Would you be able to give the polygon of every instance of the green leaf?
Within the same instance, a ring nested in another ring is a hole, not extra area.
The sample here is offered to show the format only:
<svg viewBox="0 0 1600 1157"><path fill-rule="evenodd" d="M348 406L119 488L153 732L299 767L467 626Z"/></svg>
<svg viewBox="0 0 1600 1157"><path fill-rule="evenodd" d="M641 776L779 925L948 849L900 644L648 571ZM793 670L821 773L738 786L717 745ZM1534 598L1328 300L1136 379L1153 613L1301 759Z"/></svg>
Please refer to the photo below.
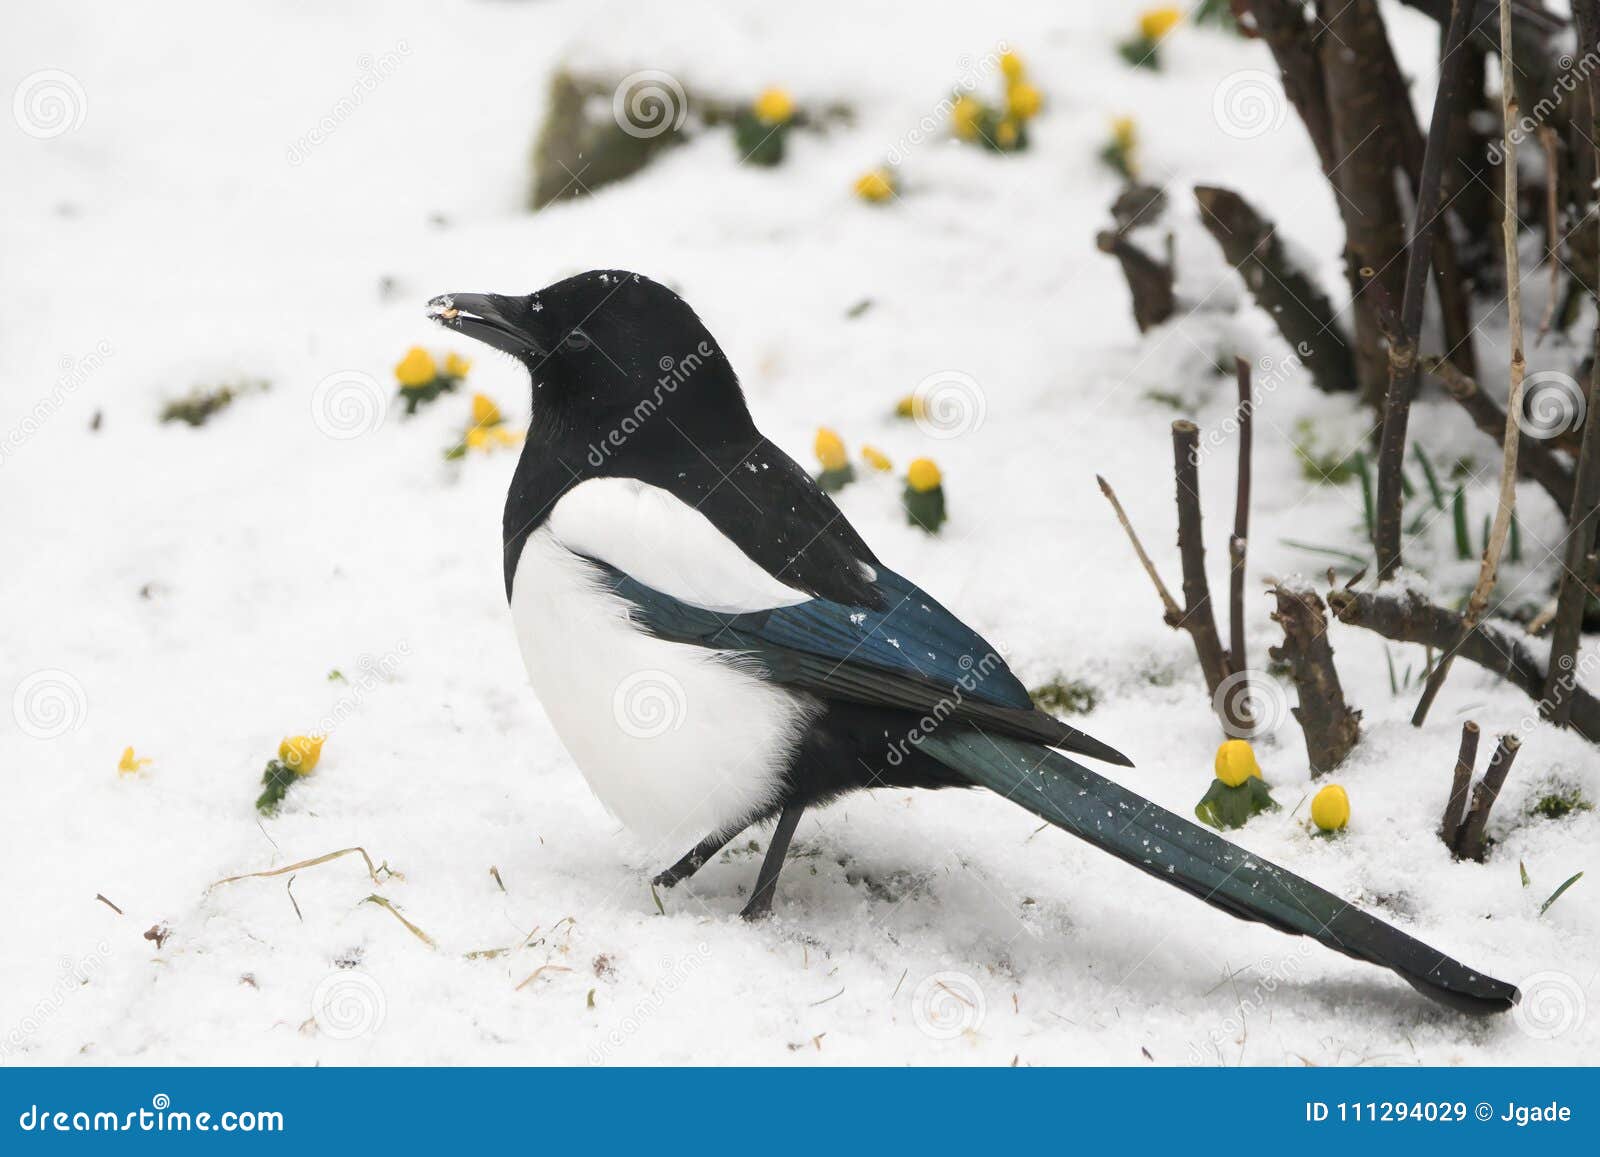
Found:
<svg viewBox="0 0 1600 1157"><path fill-rule="evenodd" d="M1519 860L1519 870L1522 887L1527 888L1531 882L1524 863Z"/></svg>
<svg viewBox="0 0 1600 1157"><path fill-rule="evenodd" d="M1195 809L1196 816L1203 822L1220 830L1242 828L1254 815L1278 808L1263 780L1252 776L1238 787L1230 787L1219 779L1214 779L1210 787Z"/></svg>
<svg viewBox="0 0 1600 1157"><path fill-rule="evenodd" d="M1466 516L1463 488L1459 484L1454 491L1452 502L1454 535L1457 558L1464 560L1471 557L1471 548Z"/></svg>
<svg viewBox="0 0 1600 1157"><path fill-rule="evenodd" d="M1562 883L1540 907L1539 914L1541 916L1574 884L1583 877L1584 872L1579 871Z"/></svg>
<svg viewBox="0 0 1600 1157"><path fill-rule="evenodd" d="M1442 511L1446 509L1446 501L1436 472L1420 445L1414 447L1414 452L1423 472L1433 504L1437 510Z"/></svg>

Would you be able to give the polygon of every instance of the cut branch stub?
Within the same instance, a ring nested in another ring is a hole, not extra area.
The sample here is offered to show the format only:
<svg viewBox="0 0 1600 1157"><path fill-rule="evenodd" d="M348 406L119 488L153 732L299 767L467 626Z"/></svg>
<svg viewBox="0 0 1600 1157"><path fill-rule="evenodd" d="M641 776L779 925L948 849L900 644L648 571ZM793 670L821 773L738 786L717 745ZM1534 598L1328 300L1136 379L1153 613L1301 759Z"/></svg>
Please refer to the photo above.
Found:
<svg viewBox="0 0 1600 1157"><path fill-rule="evenodd" d="M1331 771L1343 761L1359 740L1361 712L1346 705L1328 636L1324 604L1314 591L1277 585L1272 590L1278 608L1272 617L1284 630L1284 643L1270 652L1273 659L1287 664L1300 701L1293 713L1304 733L1309 764L1314 775Z"/></svg>
<svg viewBox="0 0 1600 1157"><path fill-rule="evenodd" d="M1460 858L1483 862L1487 849L1486 828L1490 812L1501 791L1520 747L1520 741L1514 735L1502 735L1482 779L1473 790L1472 801L1460 830L1457 843L1457 853Z"/></svg>
<svg viewBox="0 0 1600 1157"><path fill-rule="evenodd" d="M1217 241L1229 263L1236 267L1257 305L1272 318L1284 338L1304 364L1318 389L1330 393L1354 391L1357 387L1354 359L1331 301L1305 272L1295 265L1276 234L1276 227L1233 190L1212 186L1196 186L1195 193L1203 224Z"/></svg>
<svg viewBox="0 0 1600 1157"><path fill-rule="evenodd" d="M1174 288L1174 271L1171 263L1157 261L1119 232L1107 230L1099 233L1096 239L1097 247L1118 259L1131 293L1134 319L1141 333L1146 332L1171 317L1175 309Z"/></svg>
<svg viewBox="0 0 1600 1157"><path fill-rule="evenodd" d="M1476 723L1469 720L1463 726L1458 757L1453 772L1452 783L1440 829L1440 839L1454 853L1462 823L1472 776L1475 766L1481 730Z"/></svg>
<svg viewBox="0 0 1600 1157"><path fill-rule="evenodd" d="M1230 734L1252 735L1255 726L1246 709L1247 695L1230 695L1224 685L1234 671L1217 628L1205 570L1198 472L1198 428L1191 421L1181 420L1172 423L1174 470L1184 610L1179 624L1191 634L1212 701Z"/></svg>

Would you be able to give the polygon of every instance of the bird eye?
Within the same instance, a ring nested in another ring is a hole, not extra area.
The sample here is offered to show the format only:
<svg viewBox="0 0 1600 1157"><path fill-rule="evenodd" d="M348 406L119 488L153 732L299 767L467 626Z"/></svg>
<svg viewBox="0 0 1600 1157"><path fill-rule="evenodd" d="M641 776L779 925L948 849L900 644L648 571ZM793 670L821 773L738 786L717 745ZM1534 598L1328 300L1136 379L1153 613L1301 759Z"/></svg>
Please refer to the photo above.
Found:
<svg viewBox="0 0 1600 1157"><path fill-rule="evenodd" d="M579 351L587 350L593 343L587 334L580 328L573 328L562 340L564 345L568 350Z"/></svg>

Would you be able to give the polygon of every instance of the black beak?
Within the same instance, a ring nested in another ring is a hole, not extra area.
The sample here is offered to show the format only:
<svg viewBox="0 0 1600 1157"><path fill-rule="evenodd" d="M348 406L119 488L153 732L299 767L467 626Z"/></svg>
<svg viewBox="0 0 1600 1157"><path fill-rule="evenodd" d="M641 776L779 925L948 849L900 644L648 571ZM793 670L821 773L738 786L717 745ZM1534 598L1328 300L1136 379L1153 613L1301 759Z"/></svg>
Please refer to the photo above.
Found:
<svg viewBox="0 0 1600 1157"><path fill-rule="evenodd" d="M458 293L438 296L428 302L427 313L430 318L447 328L455 330L504 352L520 358L533 356L544 357L546 352L533 338L506 317L507 307L513 304L509 299L493 294Z"/></svg>

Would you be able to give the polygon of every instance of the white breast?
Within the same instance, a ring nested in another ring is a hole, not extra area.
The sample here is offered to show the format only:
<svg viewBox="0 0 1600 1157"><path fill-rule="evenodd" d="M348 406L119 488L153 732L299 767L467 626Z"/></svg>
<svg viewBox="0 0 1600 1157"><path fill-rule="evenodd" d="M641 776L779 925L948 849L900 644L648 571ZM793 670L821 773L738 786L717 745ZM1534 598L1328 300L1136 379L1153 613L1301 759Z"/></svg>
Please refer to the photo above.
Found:
<svg viewBox="0 0 1600 1157"><path fill-rule="evenodd" d="M553 529L555 518L527 538L514 575L510 610L531 683L558 734L601 802L621 821L652 844L658 860L673 859L708 835L736 829L777 800L789 752L818 707L813 700L778 688L742 669L740 659L708 649L664 641L641 632L630 619L628 603L600 585L598 569L564 545Z"/></svg>

